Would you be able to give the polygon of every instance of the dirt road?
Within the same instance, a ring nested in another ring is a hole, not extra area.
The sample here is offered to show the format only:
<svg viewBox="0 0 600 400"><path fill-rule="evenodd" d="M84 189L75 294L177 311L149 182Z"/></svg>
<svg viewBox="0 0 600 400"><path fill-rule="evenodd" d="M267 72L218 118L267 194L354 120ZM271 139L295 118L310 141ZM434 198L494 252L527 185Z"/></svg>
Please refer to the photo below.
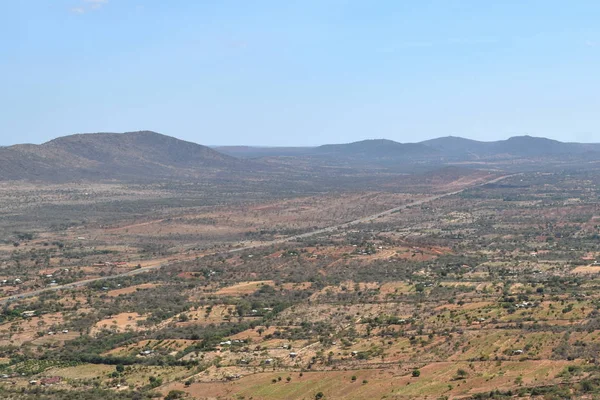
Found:
<svg viewBox="0 0 600 400"><path fill-rule="evenodd" d="M513 174L502 176L485 182L458 190L432 196L407 204L397 207L372 215L341 224L316 230L302 234L291 236L285 238L267 242L262 242L250 245L247 245L230 250L215 252L215 254L240 252L250 249L264 247L288 242L309 237L338 231L359 224L369 222L378 218L395 213L406 208L420 205L461 193L472 188L492 184L520 174ZM0 299L0 305L24 298L33 297L42 293L85 286L90 283L103 280L115 279L156 270L169 265L165 263L137 269L115 275L88 279L67 284L49 287Z"/></svg>

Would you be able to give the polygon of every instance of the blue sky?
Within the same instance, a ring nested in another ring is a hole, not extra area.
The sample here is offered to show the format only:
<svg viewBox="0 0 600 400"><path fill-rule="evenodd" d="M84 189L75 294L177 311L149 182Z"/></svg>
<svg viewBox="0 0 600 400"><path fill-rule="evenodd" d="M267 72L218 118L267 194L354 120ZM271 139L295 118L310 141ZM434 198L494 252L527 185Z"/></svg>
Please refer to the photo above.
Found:
<svg viewBox="0 0 600 400"><path fill-rule="evenodd" d="M106 131L117 132L148 129L203 144L300 145L347 142L370 138L386 138L408 143L449 134L487 141L527 134L564 140L600 142L600 2L595 0L552 1L383 0L375 1L327 0L272 1L252 0L22 0L1 2L0 24L0 146L25 142L38 143L72 133Z"/></svg>

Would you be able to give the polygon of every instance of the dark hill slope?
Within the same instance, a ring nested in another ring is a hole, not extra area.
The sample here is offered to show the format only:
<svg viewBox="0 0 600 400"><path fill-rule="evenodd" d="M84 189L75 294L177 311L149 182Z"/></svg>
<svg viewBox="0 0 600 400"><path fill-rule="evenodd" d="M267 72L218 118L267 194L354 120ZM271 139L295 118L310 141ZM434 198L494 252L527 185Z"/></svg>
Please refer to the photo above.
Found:
<svg viewBox="0 0 600 400"><path fill-rule="evenodd" d="M43 144L42 147L62 150L79 157L103 163L120 163L124 164L135 163L159 165L184 168L189 167L212 166L220 167L237 165L241 162L233 157L222 154L208 147L149 131L123 133L115 133L79 134L59 138Z"/></svg>
<svg viewBox="0 0 600 400"><path fill-rule="evenodd" d="M220 152L234 157L247 158L274 157L290 157L307 155L314 151L314 147L272 147L250 146L215 146L214 149Z"/></svg>
<svg viewBox="0 0 600 400"><path fill-rule="evenodd" d="M79 134L59 138L40 145L22 145L0 148L0 179L5 180L27 179L61 181L77 179L124 179L147 180L162 178L190 178L215 175L220 172L250 171L257 166L220 153L205 146L180 140L153 132L144 131L120 134L114 133Z"/></svg>
<svg viewBox="0 0 600 400"><path fill-rule="evenodd" d="M596 144L572 143L567 143L545 138L528 136L522 136L512 137L506 140L488 142L484 142L451 136L448 136L420 142L422 144L435 149L439 151L441 155L454 158L460 158L519 157L560 156L571 156L578 155L590 152L600 151L600 145Z"/></svg>
<svg viewBox="0 0 600 400"><path fill-rule="evenodd" d="M573 143L567 143L545 138L526 136L516 136L503 141L494 142L494 150L498 155L503 153L527 157L546 155L574 155L583 153L587 151L600 150L599 146L591 144Z"/></svg>
<svg viewBox="0 0 600 400"><path fill-rule="evenodd" d="M377 139L373 140L367 140L344 144L325 145L318 147L313 150L313 154L324 155L330 155L352 157L359 157L369 159L390 159L397 158L399 159L427 157L438 154L437 150L419 143L412 143L406 144L384 139Z"/></svg>
<svg viewBox="0 0 600 400"><path fill-rule="evenodd" d="M437 150L441 154L445 156L456 157L466 157L470 155L475 155L479 156L486 154L490 151L488 142L484 142L452 136L447 136L421 142L419 143L421 144Z"/></svg>

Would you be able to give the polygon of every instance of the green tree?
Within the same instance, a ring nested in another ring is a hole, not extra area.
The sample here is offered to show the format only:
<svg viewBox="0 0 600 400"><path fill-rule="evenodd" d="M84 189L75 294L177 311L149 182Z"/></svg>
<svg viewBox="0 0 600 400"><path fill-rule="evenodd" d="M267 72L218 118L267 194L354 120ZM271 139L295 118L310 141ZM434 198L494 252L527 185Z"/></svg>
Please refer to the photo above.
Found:
<svg viewBox="0 0 600 400"><path fill-rule="evenodd" d="M459 368L456 375L458 379L462 379L467 377L468 376L468 372L466 370L462 369Z"/></svg>

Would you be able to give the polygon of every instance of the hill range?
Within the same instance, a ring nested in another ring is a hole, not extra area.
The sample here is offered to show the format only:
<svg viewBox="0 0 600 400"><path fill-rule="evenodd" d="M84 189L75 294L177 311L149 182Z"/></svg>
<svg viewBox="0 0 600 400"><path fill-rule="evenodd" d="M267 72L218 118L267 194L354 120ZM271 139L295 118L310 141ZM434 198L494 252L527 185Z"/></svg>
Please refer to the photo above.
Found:
<svg viewBox="0 0 600 400"><path fill-rule="evenodd" d="M315 147L262 147L240 146L226 146L214 147L218 151L237 157L256 158L274 156L343 156L375 159L388 158L405 158L417 160L428 159L448 159L467 160L491 158L508 158L542 156L569 156L586 154L593 155L600 152L600 144L576 143L567 143L540 137L524 136L512 137L506 140L485 142L451 136L447 136L415 143L401 143L384 139L365 140L346 144L331 144Z"/></svg>
<svg viewBox="0 0 600 400"><path fill-rule="evenodd" d="M0 180L68 181L73 180L142 180L220 178L233 175L243 178L255 174L265 174L297 171L300 166L304 169L317 169L327 165L349 168L409 168L416 165L427 166L461 165L507 162L514 163L531 162L591 161L600 160L600 144L566 143L548 139L528 136L513 137L502 141L484 142L450 136L414 143L400 143L386 139L367 140L344 144L331 144L314 147L264 147L232 146L210 147L181 140L150 131L139 132L79 134L57 138L41 145L23 144L0 148Z"/></svg>

